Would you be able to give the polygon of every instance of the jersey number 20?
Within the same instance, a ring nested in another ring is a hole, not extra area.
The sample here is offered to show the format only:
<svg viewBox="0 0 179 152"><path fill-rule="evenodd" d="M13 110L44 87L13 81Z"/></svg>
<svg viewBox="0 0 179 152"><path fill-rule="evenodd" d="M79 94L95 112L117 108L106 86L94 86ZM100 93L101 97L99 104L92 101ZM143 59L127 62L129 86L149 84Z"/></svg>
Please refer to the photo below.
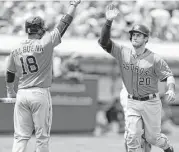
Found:
<svg viewBox="0 0 179 152"><path fill-rule="evenodd" d="M28 69L30 73L33 73L38 71L38 66L36 62L36 60L34 56L27 56L25 59L25 61L27 65ZM20 58L20 59L22 66L23 74L27 74L27 72L24 65L25 65L24 62L23 57Z"/></svg>
<svg viewBox="0 0 179 152"><path fill-rule="evenodd" d="M150 85L151 81L150 77L142 78L141 76L139 79L139 85Z"/></svg>

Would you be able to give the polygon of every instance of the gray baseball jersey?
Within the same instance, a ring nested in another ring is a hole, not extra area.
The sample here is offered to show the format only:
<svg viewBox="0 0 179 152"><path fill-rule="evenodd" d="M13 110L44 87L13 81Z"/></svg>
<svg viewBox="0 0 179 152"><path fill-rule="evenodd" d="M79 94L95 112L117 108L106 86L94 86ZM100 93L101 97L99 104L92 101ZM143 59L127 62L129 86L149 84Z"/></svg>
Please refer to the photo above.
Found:
<svg viewBox="0 0 179 152"><path fill-rule="evenodd" d="M19 78L19 83L18 87L19 89L33 87L37 87L46 88L50 87L52 79L52 56L54 47L60 43L61 41L61 37L59 32L57 28L56 28L51 32L46 32L46 34L39 40L35 39L28 39L22 42L19 47L18 47L12 51L9 58L7 67L8 71L16 73Z"/></svg>
<svg viewBox="0 0 179 152"><path fill-rule="evenodd" d="M142 55L138 57L136 56L135 55L133 50L127 47L121 45L117 45L117 44L113 42L112 46L111 55L115 58L116 58L118 63L119 63L122 78L126 88L129 94L136 96L144 96L150 94L157 93L158 91L158 80L162 81L163 80L169 76L173 75L170 69L165 61L160 57L156 54L147 49L145 51Z"/></svg>

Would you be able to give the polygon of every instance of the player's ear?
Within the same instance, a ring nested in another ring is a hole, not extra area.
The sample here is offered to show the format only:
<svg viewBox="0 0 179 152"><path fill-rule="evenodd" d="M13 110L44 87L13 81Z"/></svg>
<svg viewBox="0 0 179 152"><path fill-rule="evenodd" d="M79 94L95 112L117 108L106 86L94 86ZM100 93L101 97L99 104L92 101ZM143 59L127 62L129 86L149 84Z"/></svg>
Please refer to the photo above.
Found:
<svg viewBox="0 0 179 152"><path fill-rule="evenodd" d="M147 43L149 38L148 36L145 36L145 43Z"/></svg>

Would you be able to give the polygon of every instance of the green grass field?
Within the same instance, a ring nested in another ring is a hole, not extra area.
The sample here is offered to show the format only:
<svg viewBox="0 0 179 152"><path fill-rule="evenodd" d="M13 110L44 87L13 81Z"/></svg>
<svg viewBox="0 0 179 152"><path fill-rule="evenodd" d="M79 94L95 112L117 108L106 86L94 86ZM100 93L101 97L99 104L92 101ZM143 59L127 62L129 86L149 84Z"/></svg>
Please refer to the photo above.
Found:
<svg viewBox="0 0 179 152"><path fill-rule="evenodd" d="M110 133L103 135L96 136L88 135L77 135L73 134L73 135L68 134L68 135L53 134L51 135L50 148L52 152L125 152L124 145L123 135L116 134L115 132L110 132ZM11 152L12 145L13 139L13 135L11 134L6 135L2 134L4 135L0 135L0 152ZM175 149L175 152L179 152L179 127L175 126L172 126L172 133L168 136ZM27 152L32 152L34 151L35 143L35 139L33 136L32 138L29 142L27 150ZM163 150L159 149L160 148L153 147L151 152L163 152Z"/></svg>

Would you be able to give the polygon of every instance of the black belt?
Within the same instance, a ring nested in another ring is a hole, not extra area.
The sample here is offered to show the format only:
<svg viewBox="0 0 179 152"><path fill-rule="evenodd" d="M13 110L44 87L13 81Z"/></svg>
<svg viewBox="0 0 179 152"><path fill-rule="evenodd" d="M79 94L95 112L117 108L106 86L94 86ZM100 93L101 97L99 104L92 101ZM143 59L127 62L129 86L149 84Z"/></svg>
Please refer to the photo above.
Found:
<svg viewBox="0 0 179 152"><path fill-rule="evenodd" d="M151 95L143 97L137 97L130 95L128 95L128 98L131 99L142 101L146 101L151 99L156 98L156 94L151 94Z"/></svg>

